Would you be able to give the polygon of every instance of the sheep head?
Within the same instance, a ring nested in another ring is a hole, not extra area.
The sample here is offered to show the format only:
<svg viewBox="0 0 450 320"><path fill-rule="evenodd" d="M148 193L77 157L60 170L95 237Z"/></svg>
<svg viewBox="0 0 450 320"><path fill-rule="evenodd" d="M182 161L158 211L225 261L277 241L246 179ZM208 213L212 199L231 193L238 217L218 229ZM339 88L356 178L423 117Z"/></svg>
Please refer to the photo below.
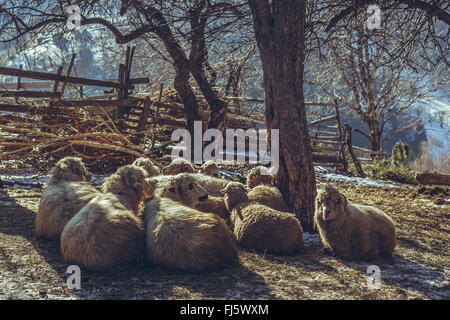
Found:
<svg viewBox="0 0 450 320"><path fill-rule="evenodd" d="M219 178L220 176L219 168L217 164L213 161L212 160L208 160L202 165L199 171L199 173L205 174L206 175L215 177Z"/></svg>
<svg viewBox="0 0 450 320"><path fill-rule="evenodd" d="M146 180L146 173L144 169L131 165L127 165L119 168L115 173L105 180L105 182L102 186L102 192L109 192L117 194L123 193L127 189L131 189L136 195L140 202L144 197L149 198L153 196L153 188Z"/></svg>
<svg viewBox="0 0 450 320"><path fill-rule="evenodd" d="M181 173L194 173L195 170L192 164L188 161L183 158L176 158L167 166L163 167L162 172L164 174L169 175L173 175Z"/></svg>
<svg viewBox="0 0 450 320"><path fill-rule="evenodd" d="M160 174L160 169L156 166L153 163L150 159L144 157L140 157L135 160L132 165L143 168L146 172L148 177L150 177L155 176Z"/></svg>
<svg viewBox="0 0 450 320"><path fill-rule="evenodd" d="M271 174L263 174L262 170L269 171L271 170L261 166L259 166L250 170L246 177L247 179L247 189L251 189L259 185L273 185L274 180L274 176Z"/></svg>
<svg viewBox="0 0 450 320"><path fill-rule="evenodd" d="M50 172L51 176L49 184L56 183L60 181L69 181L73 182L80 181L87 181L87 182L91 180L91 175L85 166L80 158L74 157L65 157L57 162Z"/></svg>
<svg viewBox="0 0 450 320"><path fill-rule="evenodd" d="M179 201L187 205L193 205L199 202L206 200L208 196L207 192L196 182L195 178L185 173L180 173L171 180L169 188L168 187L169 196L175 200Z"/></svg>
<svg viewBox="0 0 450 320"><path fill-rule="evenodd" d="M335 219L339 213L343 213L348 203L346 197L333 187L328 185L319 190L316 199L316 215L322 220L326 221Z"/></svg>
<svg viewBox="0 0 450 320"><path fill-rule="evenodd" d="M229 212L236 207L241 203L246 202L248 201L248 197L246 188L245 187L242 183L234 182L229 182L223 190L220 191L224 194L224 201L227 208Z"/></svg>

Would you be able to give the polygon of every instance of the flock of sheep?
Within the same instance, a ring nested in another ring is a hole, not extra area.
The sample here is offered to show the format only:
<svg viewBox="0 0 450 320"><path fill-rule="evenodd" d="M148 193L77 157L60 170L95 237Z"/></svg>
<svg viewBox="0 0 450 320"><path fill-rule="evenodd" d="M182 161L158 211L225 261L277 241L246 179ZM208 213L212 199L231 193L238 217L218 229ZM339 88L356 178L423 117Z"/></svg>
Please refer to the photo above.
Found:
<svg viewBox="0 0 450 320"><path fill-rule="evenodd" d="M99 189L89 184L91 176L79 158L66 157L57 162L40 200L35 229L36 236L60 240L61 254L68 263L79 265L87 269L96 270L124 267L141 262L173 269L195 272L212 269L231 267L239 264L238 246L268 253L286 255L300 253L304 250L303 233L299 220L291 213L280 192L273 184L274 176L261 174L261 167L254 168L247 174L247 185L220 178L219 167L213 161L207 161L197 173L193 165L184 159L177 159L162 169L146 158L139 158L133 164L121 167L104 181ZM337 255L349 258L370 259L383 255L391 256L397 241L394 222L378 208L348 204L344 195L330 185L318 191L316 202L315 224L320 234L324 247Z"/></svg>

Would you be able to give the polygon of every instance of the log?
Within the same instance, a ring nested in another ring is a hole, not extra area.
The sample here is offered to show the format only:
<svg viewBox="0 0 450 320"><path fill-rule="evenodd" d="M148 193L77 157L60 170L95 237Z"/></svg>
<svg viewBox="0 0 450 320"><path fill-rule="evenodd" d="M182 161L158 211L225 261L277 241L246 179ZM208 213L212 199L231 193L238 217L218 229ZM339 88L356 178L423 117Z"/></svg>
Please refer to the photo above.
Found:
<svg viewBox="0 0 450 320"><path fill-rule="evenodd" d="M28 91L22 90L24 91L18 90L10 91L0 90L0 97L16 97L37 98L57 98L61 97L61 93L59 92L54 92L34 91Z"/></svg>
<svg viewBox="0 0 450 320"><path fill-rule="evenodd" d="M336 116L332 116L328 117L320 119L313 121L312 122L307 125L310 126L311 126L323 123L323 122L336 121Z"/></svg>
<svg viewBox="0 0 450 320"><path fill-rule="evenodd" d="M445 185L450 186L450 175L444 174L426 173L416 174L416 179L419 183L423 184L432 185Z"/></svg>
<svg viewBox="0 0 450 320"><path fill-rule="evenodd" d="M117 82L77 77L60 75L52 73L31 71L5 67L0 67L0 74L40 80L50 80L62 82L73 83L84 85L106 87L121 88L121 84ZM135 87L131 83L128 87L132 89Z"/></svg>
<svg viewBox="0 0 450 320"><path fill-rule="evenodd" d="M342 164L342 159L338 156L340 155L332 156L333 155L314 153L313 151L313 162L320 163L327 163Z"/></svg>

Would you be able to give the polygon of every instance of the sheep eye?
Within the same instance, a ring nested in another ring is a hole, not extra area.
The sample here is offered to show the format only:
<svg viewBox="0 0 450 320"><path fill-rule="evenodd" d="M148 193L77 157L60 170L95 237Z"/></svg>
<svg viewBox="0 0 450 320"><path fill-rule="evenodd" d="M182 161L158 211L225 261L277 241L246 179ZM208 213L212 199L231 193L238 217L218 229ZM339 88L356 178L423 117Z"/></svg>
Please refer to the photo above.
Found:
<svg viewBox="0 0 450 320"><path fill-rule="evenodd" d="M188 186L189 190L192 190L193 188L193 186L191 182Z"/></svg>

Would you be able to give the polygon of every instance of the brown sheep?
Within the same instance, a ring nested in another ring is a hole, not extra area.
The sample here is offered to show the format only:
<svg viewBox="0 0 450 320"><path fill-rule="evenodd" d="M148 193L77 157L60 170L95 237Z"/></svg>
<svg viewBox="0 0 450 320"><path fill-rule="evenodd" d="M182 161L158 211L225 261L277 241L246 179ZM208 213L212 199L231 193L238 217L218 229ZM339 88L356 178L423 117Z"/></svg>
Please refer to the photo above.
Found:
<svg viewBox="0 0 450 320"><path fill-rule="evenodd" d="M248 197L250 201L254 201L269 207L276 210L285 212L289 212L291 211L285 201L281 193L278 188L266 185L259 185L251 189L248 193Z"/></svg>
<svg viewBox="0 0 450 320"><path fill-rule="evenodd" d="M302 251L304 247L302 227L299 222L293 214L285 212L278 211L258 203L249 201L246 189L243 184L235 182L230 182L223 191L225 194L224 198L227 208L230 213L230 224L236 239L241 246L245 248L249 248L276 254L294 254Z"/></svg>
<svg viewBox="0 0 450 320"><path fill-rule="evenodd" d="M168 165L162 168L162 174L167 175L175 175L179 173L194 173L195 169L193 165L188 161L183 158L176 158Z"/></svg>
<svg viewBox="0 0 450 320"><path fill-rule="evenodd" d="M371 259L376 258L380 255L391 256L396 245L396 232L394 222L382 211L372 206L354 205L348 204L346 197L336 189L328 185L319 190L316 199L316 210L314 220L320 234L324 248L330 250L334 253L345 258L362 259Z"/></svg>
<svg viewBox="0 0 450 320"><path fill-rule="evenodd" d="M144 157L140 157L135 160L132 165L143 168L147 173L148 177L157 176L161 173L161 172L160 168L155 165L149 158Z"/></svg>
<svg viewBox="0 0 450 320"><path fill-rule="evenodd" d="M158 191L162 198L157 197L146 205L143 215L143 219L146 231L146 238L147 258L149 263L163 266L168 268L196 272L207 270L234 266L239 263L239 259L232 234L226 225L223 219L211 213L204 213L190 207L203 200L207 200L207 195L189 174L180 174L175 177L165 191Z"/></svg>
<svg viewBox="0 0 450 320"><path fill-rule="evenodd" d="M271 169L266 168L262 166L258 166L253 168L248 172L246 177L247 181L247 187L248 189L252 189L257 186L260 185L273 185L274 177L272 174L262 174L261 170L265 170L268 172L266 173L271 173Z"/></svg>
<svg viewBox="0 0 450 320"><path fill-rule="evenodd" d="M217 164L217 163L212 160L208 160L203 164L199 170L199 173L201 173L205 175L214 177L219 178L220 178L220 174L218 165Z"/></svg>
<svg viewBox="0 0 450 320"><path fill-rule="evenodd" d="M144 254L144 231L141 219L137 216L140 203L145 196L149 196L153 191L145 180L146 173L143 169L130 165L119 168L114 174L107 178L101 189L106 193L98 195L79 211L66 225L61 235L61 251L64 258L68 263L73 263L92 270L98 270L124 267L143 260Z"/></svg>
<svg viewBox="0 0 450 320"><path fill-rule="evenodd" d="M57 162L50 172L51 176L41 197L35 223L35 233L37 237L43 237L51 239L59 239L62 231L67 222L85 205L100 192L89 184L91 176L80 159L73 157L65 157Z"/></svg>

